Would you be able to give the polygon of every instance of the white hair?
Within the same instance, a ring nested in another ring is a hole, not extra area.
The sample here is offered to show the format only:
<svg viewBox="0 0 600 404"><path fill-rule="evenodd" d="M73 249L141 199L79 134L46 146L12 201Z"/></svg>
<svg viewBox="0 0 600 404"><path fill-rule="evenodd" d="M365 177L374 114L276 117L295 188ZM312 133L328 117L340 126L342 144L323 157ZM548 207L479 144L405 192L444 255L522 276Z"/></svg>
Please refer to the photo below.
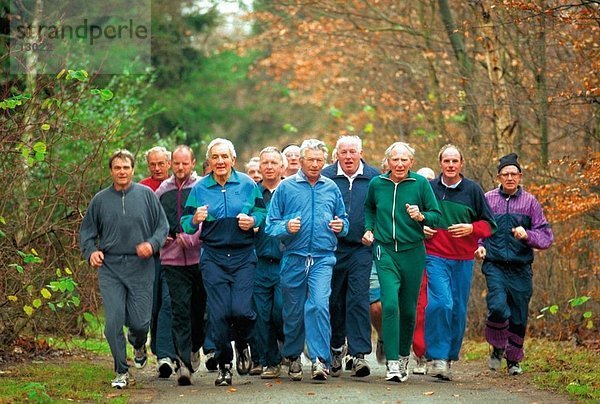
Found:
<svg viewBox="0 0 600 404"><path fill-rule="evenodd" d="M210 159L210 152L213 147L220 144L223 144L227 146L229 150L230 154L232 158L236 158L237 157L233 143L230 140L222 138L214 138L209 144L207 148L206 157L206 159Z"/></svg>
<svg viewBox="0 0 600 404"><path fill-rule="evenodd" d="M434 170L428 167L421 167L416 173L428 179L429 180L434 179L436 176Z"/></svg>
<svg viewBox="0 0 600 404"><path fill-rule="evenodd" d="M306 150L323 151L325 160L327 160L328 154L328 150L324 142L317 139L308 139L303 141L300 147L300 159L304 158Z"/></svg>
<svg viewBox="0 0 600 404"><path fill-rule="evenodd" d="M150 155L156 153L160 153L165 155L167 160L170 161L171 159L171 152L166 149L165 147L161 146L155 146L145 152L144 156L146 160L147 160Z"/></svg>
<svg viewBox="0 0 600 404"><path fill-rule="evenodd" d="M414 157L415 149L412 148L408 143L402 142L395 142L387 148L384 154L385 155L385 159L389 159L393 150L395 149L402 148L410 155L411 159L415 158Z"/></svg>
<svg viewBox="0 0 600 404"><path fill-rule="evenodd" d="M351 144L355 146L356 146L358 151L362 151L362 141L360 137L353 135L354 136L344 135L346 136L341 136L337 141L336 145L336 149L339 149L341 143L342 144Z"/></svg>

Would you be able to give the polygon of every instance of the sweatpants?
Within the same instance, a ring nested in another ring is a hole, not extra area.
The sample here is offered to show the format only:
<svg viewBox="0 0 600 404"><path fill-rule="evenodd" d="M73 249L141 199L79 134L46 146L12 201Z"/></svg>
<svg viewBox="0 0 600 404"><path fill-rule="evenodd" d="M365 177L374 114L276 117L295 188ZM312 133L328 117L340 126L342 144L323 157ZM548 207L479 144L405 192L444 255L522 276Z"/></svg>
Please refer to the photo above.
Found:
<svg viewBox="0 0 600 404"><path fill-rule="evenodd" d="M342 346L347 338L348 344L348 351L350 355L367 354L371 353L371 334L369 304L369 288L372 263L372 252L371 248L363 246L346 253L336 253L336 263L333 269L331 285L331 294L329 302L332 334L331 339L331 347L336 349Z"/></svg>
<svg viewBox="0 0 600 404"><path fill-rule="evenodd" d="M408 356L413 339L417 301L425 262L425 248L423 244L410 250L395 251L377 243L373 253L379 278L381 292L382 314L382 330L386 360L398 360L400 356Z"/></svg>
<svg viewBox="0 0 600 404"><path fill-rule="evenodd" d="M334 254L322 257L302 256L294 254L284 255L281 265L281 284L283 301L284 342L283 355L288 358L296 358L300 356L306 343L310 360L314 363L318 358L329 368L331 364L331 355L330 348L331 332L329 310L329 299L331 292L331 282L332 270L336 260Z"/></svg>
<svg viewBox="0 0 600 404"><path fill-rule="evenodd" d="M255 359L255 349L257 352L258 360L252 359L263 366L277 366L281 361L281 357L278 345L278 339L282 339L283 328L282 311L282 296L280 284L280 261L268 258L259 257L255 275L253 301L257 316L253 336L252 355Z"/></svg>
<svg viewBox="0 0 600 404"><path fill-rule="evenodd" d="M412 345L413 351L417 357L422 357L426 354L425 331L425 311L427 304L427 274L424 270L417 303L416 319L415 328L413 336L413 343Z"/></svg>
<svg viewBox="0 0 600 404"><path fill-rule="evenodd" d="M154 275L154 258L143 260L134 255L117 255L105 254L103 265L98 271L99 286L103 301L106 323L104 332L114 360L114 370L120 374L128 372L126 349L126 344L123 327L128 326L128 340L137 350L146 344L151 317Z"/></svg>
<svg viewBox="0 0 600 404"><path fill-rule="evenodd" d="M176 355L174 341L172 335L172 317L171 298L169 292L169 288L160 263L159 254L154 254L155 264L155 274L153 286L153 291L152 314L150 328L150 347L153 353L156 355L157 359L168 358L175 361Z"/></svg>
<svg viewBox="0 0 600 404"><path fill-rule="evenodd" d="M207 295L207 305L210 339L215 345L215 357L221 369L227 364L231 364L233 357L233 351L230 341L234 340L238 343L248 343L256 317L252 304L252 296L257 259L253 248L237 249L216 249L208 247L202 248L200 265L204 284Z"/></svg>
<svg viewBox="0 0 600 404"><path fill-rule="evenodd" d="M527 324L529 303L533 293L532 278L532 269L530 264L506 266L484 261L482 271L485 276L488 290L486 299L488 310L488 314L485 331L486 340L494 347L505 349L505 355L508 361L519 362L524 358L524 351L523 347Z"/></svg>
<svg viewBox="0 0 600 404"><path fill-rule="evenodd" d="M427 261L426 268L428 280L428 301L425 313L425 325L426 355L428 359L437 360L458 360L466 325L468 303L472 281L473 267L473 260L456 260L443 258L427 254Z"/></svg>
<svg viewBox="0 0 600 404"><path fill-rule="evenodd" d="M193 369L191 363L191 352L193 348L197 348L199 344L194 347L193 340L193 334L197 340L203 338L203 322L206 303L206 297L202 283L202 277L198 264L187 266L170 266L166 265L162 267L170 291L172 314L172 328L171 332L177 354L178 367L183 364L193 373ZM195 330L194 327L201 328ZM198 285L202 286L198 289Z"/></svg>

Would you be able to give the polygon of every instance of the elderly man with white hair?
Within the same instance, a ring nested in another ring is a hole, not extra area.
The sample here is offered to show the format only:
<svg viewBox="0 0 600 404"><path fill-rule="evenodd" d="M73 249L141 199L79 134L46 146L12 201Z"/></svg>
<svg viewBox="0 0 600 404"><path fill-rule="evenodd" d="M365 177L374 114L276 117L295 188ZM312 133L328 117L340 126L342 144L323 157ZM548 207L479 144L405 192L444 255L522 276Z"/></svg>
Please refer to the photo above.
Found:
<svg viewBox="0 0 600 404"><path fill-rule="evenodd" d="M252 308L252 295L257 258L254 249L255 227L260 227L263 223L266 211L260 188L249 176L233 169L236 159L236 154L233 144L227 139L216 138L209 143L206 156L212 172L198 181L192 189L187 200L181 222L183 230L189 234L196 233L201 222L202 257L200 265L207 296L207 308L209 315L209 337L216 345L215 357L219 366L219 374L214 384L225 387L232 384L231 363L234 354L230 342L235 339L237 354L245 356L246 347L257 315Z"/></svg>
<svg viewBox="0 0 600 404"><path fill-rule="evenodd" d="M310 139L303 142L300 148L300 172L283 180L277 188L270 202L266 230L267 234L278 238L286 246L281 262L281 286L283 298L284 343L283 355L290 360L288 375L294 381L302 380L303 372L300 357L306 340L308 355L312 363L312 380L327 380L331 363L330 341L331 335L329 308L332 271L336 261L335 252L338 242L338 237L344 237L348 231L348 220L341 192L333 181L320 174L327 159L327 149L324 143L315 139Z"/></svg>
<svg viewBox="0 0 600 404"><path fill-rule="evenodd" d="M373 245L375 262L380 283L382 310L382 330L387 364L386 381L405 382L408 378L408 364L413 335L417 302L423 271L425 267L425 253L423 225L435 226L439 220L441 212L430 185L425 178L410 171L414 163L414 150L407 143L395 142L386 150L385 155L389 171L374 178L370 183L365 204L365 232L363 236L363 243Z"/></svg>
<svg viewBox="0 0 600 404"><path fill-rule="evenodd" d="M365 357L371 352L371 333L369 315L369 287L372 262L372 248L362 244L361 240L364 233L364 204L370 180L380 174L379 170L369 165L363 160L362 141L358 136L341 136L336 143L337 161L323 170L323 175L333 180L341 191L348 214L349 228L347 236L339 238L332 278L332 291L330 299L330 308L332 335L331 341L332 357L331 375L338 378L342 371L342 361L346 348L344 344L347 338L347 350L352 359L351 375L358 377L369 376L370 368Z"/></svg>

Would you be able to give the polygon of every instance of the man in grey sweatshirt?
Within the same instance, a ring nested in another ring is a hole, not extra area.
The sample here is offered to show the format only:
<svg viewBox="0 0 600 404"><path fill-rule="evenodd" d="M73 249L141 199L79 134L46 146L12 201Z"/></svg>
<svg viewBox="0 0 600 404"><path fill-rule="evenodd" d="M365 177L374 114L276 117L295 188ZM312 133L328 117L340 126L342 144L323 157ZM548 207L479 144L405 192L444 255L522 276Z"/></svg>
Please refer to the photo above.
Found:
<svg viewBox="0 0 600 404"><path fill-rule="evenodd" d="M166 239L169 227L163 208L152 190L133 182L134 156L126 150L118 150L109 158L109 166L113 184L99 192L94 196L83 219L80 231L80 248L85 258L98 272L100 290L103 301L106 321L105 334L113 356L115 370L118 376L111 382L112 387L122 389L133 382L129 375L126 354L126 345L123 329L124 324L129 328L128 339L135 349L134 365L139 368L143 367L147 360L145 345L151 316L154 264L153 254L162 246Z"/></svg>

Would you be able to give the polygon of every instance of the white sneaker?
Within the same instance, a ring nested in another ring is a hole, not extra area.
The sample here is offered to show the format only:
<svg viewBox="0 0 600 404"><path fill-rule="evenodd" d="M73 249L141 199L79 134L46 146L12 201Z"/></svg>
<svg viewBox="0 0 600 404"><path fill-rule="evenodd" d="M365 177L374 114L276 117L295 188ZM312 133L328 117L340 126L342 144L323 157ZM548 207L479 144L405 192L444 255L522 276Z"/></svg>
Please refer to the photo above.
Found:
<svg viewBox="0 0 600 404"><path fill-rule="evenodd" d="M386 366L387 370L385 380L388 381L400 382L401 380L400 369L400 364L398 360L389 360Z"/></svg>
<svg viewBox="0 0 600 404"><path fill-rule="evenodd" d="M450 366L447 360L433 360L431 368L429 372L431 376L439 378L439 379L448 381L452 380Z"/></svg>
<svg viewBox="0 0 600 404"><path fill-rule="evenodd" d="M400 356L399 361L399 382L403 382L407 381L409 374L408 370L409 356Z"/></svg>
<svg viewBox="0 0 600 404"><path fill-rule="evenodd" d="M418 374L423 375L427 374L427 360L425 356L421 356L423 357L415 357L415 364L412 371L413 374Z"/></svg>
<svg viewBox="0 0 600 404"><path fill-rule="evenodd" d="M192 351L190 359L193 371L193 372L197 372L200 367L201 363L200 349L196 351Z"/></svg>
<svg viewBox="0 0 600 404"><path fill-rule="evenodd" d="M185 365L181 364L181 365L177 371L177 381L178 385L182 386L186 386L191 385L191 373L190 371Z"/></svg>
<svg viewBox="0 0 600 404"><path fill-rule="evenodd" d="M114 388L120 389L124 389L128 384L132 384L133 379L130 380L130 377L128 372L124 373L118 374L117 375L111 382L111 386Z"/></svg>
<svg viewBox="0 0 600 404"><path fill-rule="evenodd" d="M313 380L327 380L327 375L328 377L329 372L324 363L318 359L313 363L312 368L312 374L311 376Z"/></svg>
<svg viewBox="0 0 600 404"><path fill-rule="evenodd" d="M174 372L175 366L172 360L168 357L164 358L159 359L157 364L158 368L158 377L161 378L169 378Z"/></svg>

